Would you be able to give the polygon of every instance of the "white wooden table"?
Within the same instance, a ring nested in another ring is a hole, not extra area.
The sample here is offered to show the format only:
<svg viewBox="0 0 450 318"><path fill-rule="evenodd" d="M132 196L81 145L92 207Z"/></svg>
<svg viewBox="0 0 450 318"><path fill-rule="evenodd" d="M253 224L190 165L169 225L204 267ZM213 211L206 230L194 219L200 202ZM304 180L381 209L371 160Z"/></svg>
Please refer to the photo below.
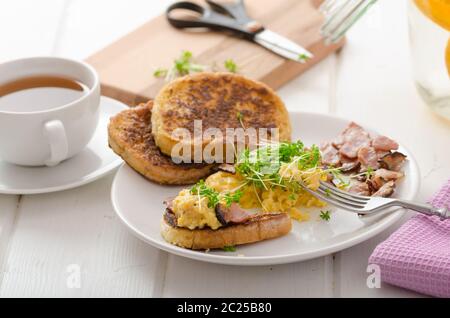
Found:
<svg viewBox="0 0 450 318"><path fill-rule="evenodd" d="M374 247L401 224L396 225L384 233L366 242L336 254L300 263L278 266L250 267L236 267L207 264L167 254L149 246L132 236L116 217L110 202L110 188L113 175L93 183L73 190L50 194L24 196L0 195L0 296L51 296L74 297L86 296L163 297L179 296L256 297L280 296L293 297L383 297L421 296L414 293L383 284L380 289L367 288L367 260ZM419 98L413 85L410 67L405 0L381 1L350 33L344 49L278 91L290 109L337 114L374 127L404 144L415 154L422 172L422 183L418 199L425 200L450 176L450 124L431 113ZM154 16L162 12L170 1L126 0L16 0L0 2L0 61L24 56L41 55L58 55L82 59ZM81 271L80 288L69 288L67 284L72 264L77 264Z"/></svg>

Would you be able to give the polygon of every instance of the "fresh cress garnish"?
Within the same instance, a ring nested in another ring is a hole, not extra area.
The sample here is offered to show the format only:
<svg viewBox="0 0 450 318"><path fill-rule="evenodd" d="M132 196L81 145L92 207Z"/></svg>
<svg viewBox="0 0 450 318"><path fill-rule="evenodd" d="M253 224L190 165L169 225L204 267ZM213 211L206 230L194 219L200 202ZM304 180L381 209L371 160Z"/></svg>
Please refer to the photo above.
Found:
<svg viewBox="0 0 450 318"><path fill-rule="evenodd" d="M240 190L238 190L233 193L226 193L223 198L225 202L227 207L230 207L233 202L238 203L240 200L243 194L244 193Z"/></svg>
<svg viewBox="0 0 450 318"><path fill-rule="evenodd" d="M178 77L186 75L193 73L206 71L209 70L214 71L213 66L204 65L198 64L193 61L193 55L191 51L183 51L179 57L175 59L172 67L168 68L159 68L154 71L153 76L157 78L165 78L165 82L169 82ZM232 73L236 73L238 69L237 64L231 59L227 59L224 63L225 69Z"/></svg>
<svg viewBox="0 0 450 318"><path fill-rule="evenodd" d="M236 250L237 250L235 246L225 246L224 248L223 246L223 251L228 252L236 252Z"/></svg>
<svg viewBox="0 0 450 318"><path fill-rule="evenodd" d="M252 183L257 187L267 189L272 186L278 186L287 187L286 181L279 173L281 165L285 163L290 164L296 164L299 169L303 171L318 168L321 159L320 152L317 146L313 145L310 149L305 148L301 141L290 143L283 143L270 145L251 151L247 149L242 152L235 166L237 172L246 178L246 180Z"/></svg>
<svg viewBox="0 0 450 318"><path fill-rule="evenodd" d="M228 208L233 202L238 203L241 198L243 194L241 190L238 190L234 192L230 192L223 194L221 194L212 188L207 186L203 179L201 180L190 189L190 193L194 195L198 195L199 197L203 197L207 198L208 202L207 206L210 208L214 208L223 200Z"/></svg>
<svg viewBox="0 0 450 318"><path fill-rule="evenodd" d="M231 59L227 59L224 63L225 68L230 72L235 73L237 72L237 64Z"/></svg>
<svg viewBox="0 0 450 318"><path fill-rule="evenodd" d="M236 115L236 117L240 123L241 126L244 130L245 128L245 127L243 123L243 115L239 110Z"/></svg>
<svg viewBox="0 0 450 318"><path fill-rule="evenodd" d="M194 63L192 60L193 54L189 51L183 51L180 57L175 60L173 65L170 69L166 69L160 68L155 71L153 75L156 77L165 77L165 81L170 81L179 76L183 76L189 74L193 72L201 72L206 70L207 66Z"/></svg>
<svg viewBox="0 0 450 318"><path fill-rule="evenodd" d="M330 212L331 211L327 210L325 211L321 211L320 214L320 218L326 221L329 221L331 217Z"/></svg>
<svg viewBox="0 0 450 318"><path fill-rule="evenodd" d="M300 61L305 61L309 59L309 57L305 54L300 54L299 53L298 58Z"/></svg>

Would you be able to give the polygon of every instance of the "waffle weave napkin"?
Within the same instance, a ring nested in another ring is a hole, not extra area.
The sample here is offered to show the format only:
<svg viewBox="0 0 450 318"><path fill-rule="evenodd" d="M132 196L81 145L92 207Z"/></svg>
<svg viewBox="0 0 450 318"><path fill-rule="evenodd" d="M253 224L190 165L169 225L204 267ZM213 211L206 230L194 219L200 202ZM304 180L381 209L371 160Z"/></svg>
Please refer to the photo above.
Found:
<svg viewBox="0 0 450 318"><path fill-rule="evenodd" d="M369 259L369 264L376 264L380 266L381 280L386 283L413 290L420 293L438 297L450 297L450 219L442 221L437 217L433 217L417 214L403 225L386 240L376 247ZM449 180L429 202L436 207L450 207L450 180Z"/></svg>

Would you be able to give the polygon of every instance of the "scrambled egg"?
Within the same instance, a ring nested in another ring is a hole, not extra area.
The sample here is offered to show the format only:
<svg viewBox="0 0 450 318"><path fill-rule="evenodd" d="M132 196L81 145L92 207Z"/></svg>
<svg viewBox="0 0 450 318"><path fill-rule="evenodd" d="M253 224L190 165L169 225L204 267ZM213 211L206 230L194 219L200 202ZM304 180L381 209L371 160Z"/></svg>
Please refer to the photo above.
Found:
<svg viewBox="0 0 450 318"><path fill-rule="evenodd" d="M206 178L206 185L210 187L219 192L225 192L234 191L239 188L243 193L241 198L239 204L242 208L247 209L254 208L259 206L259 201L255 194L255 189L250 186L242 186L246 183L244 178L237 174L233 174L221 171L220 171ZM258 194L259 196L261 191L257 189Z"/></svg>
<svg viewBox="0 0 450 318"><path fill-rule="evenodd" d="M309 215L306 211L302 211L301 207L324 207L326 204L300 188L293 192L286 189L280 186L275 186L265 189L246 182L245 178L237 174L233 174L221 171L209 176L204 183L209 187L220 193L233 192L239 190L243 192L238 204L244 209L261 208L265 212L285 212L289 214L291 218L300 221L305 221L309 219ZM207 226L214 230L222 226L216 216L214 208L208 207L208 199L191 193L189 189L185 189L180 192L173 202L173 211L177 217L178 225L184 227L191 229L201 229ZM280 168L279 173L284 179L291 180L300 181L307 185L310 189L316 190L319 186L321 180L325 180L326 176L320 168L305 171L299 170L298 166L294 164L283 164Z"/></svg>
<svg viewBox="0 0 450 318"><path fill-rule="evenodd" d="M173 201L172 209L177 218L178 226L188 228L192 230L197 228L201 229L207 226L214 230L219 228L221 225L216 216L214 208L208 208L208 199L200 196L191 194L189 188L181 191Z"/></svg>
<svg viewBox="0 0 450 318"><path fill-rule="evenodd" d="M299 189L294 193L287 191L281 187L274 187L266 189L262 188L257 188L251 185L245 185L245 180L237 174L232 174L224 172L219 172L212 175L206 179L206 184L219 192L229 191L233 191L238 188L244 193L239 202L240 206L246 209L255 208L262 208L266 212L286 212L294 219L300 221L304 221L309 219L309 214L304 211L301 211L300 207L324 207L326 204L305 191ZM288 179L292 177L297 181L302 181L311 189L316 190L319 186L321 180L325 181L326 177L319 168L309 171L300 171L296 165L283 164L280 169L280 175Z"/></svg>
<svg viewBox="0 0 450 318"><path fill-rule="evenodd" d="M304 171L300 170L297 165L290 163L284 163L280 168L279 173L283 178L293 180L304 183L309 189L316 190L320 187L320 181L326 181L326 175L322 174L322 170L318 168L308 170Z"/></svg>

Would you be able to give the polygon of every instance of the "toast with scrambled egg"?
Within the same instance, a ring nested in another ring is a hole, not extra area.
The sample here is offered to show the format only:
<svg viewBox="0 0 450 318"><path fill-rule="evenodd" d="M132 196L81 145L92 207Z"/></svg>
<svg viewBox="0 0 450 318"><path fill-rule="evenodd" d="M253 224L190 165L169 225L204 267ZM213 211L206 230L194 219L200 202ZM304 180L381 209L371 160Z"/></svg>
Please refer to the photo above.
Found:
<svg viewBox="0 0 450 318"><path fill-rule="evenodd" d="M202 120L203 132L210 128L219 129L225 137L227 128L253 128L257 130L261 128L268 128L268 139L272 138L270 129L278 128L278 136L281 141L289 141L291 137L291 127L288 113L283 102L271 88L264 84L233 73L215 73L203 72L177 79L166 85L155 98L152 119L152 131L156 144L164 154L171 155L174 147L182 141L189 147L194 148L194 120ZM191 138L186 141L172 133L179 128L183 128L190 132ZM203 149L214 140L203 137L202 144ZM192 157L195 151L191 151Z"/></svg>
<svg viewBox="0 0 450 318"><path fill-rule="evenodd" d="M232 224L221 227L215 230L210 228L196 229L191 229L177 226L175 215L167 209L161 224L161 234L166 241L172 244L185 248L197 250L216 249L257 242L282 236L290 232L291 228L291 221L289 216L285 213L255 214L242 223Z"/></svg>
<svg viewBox="0 0 450 318"><path fill-rule="evenodd" d="M131 167L146 178L161 184L181 185L194 183L212 173L215 165L201 164L175 164L171 159L160 152L153 139L151 132L151 118L153 102L151 101L146 104L125 110L111 118L108 128L108 138L109 144L113 151L119 155Z"/></svg>
<svg viewBox="0 0 450 318"><path fill-rule="evenodd" d="M276 212L253 212L242 208L242 203L248 200L242 191L233 192L229 191L221 192L217 184L233 187L232 174L228 172L217 172L204 181L202 180L190 188L181 190L178 195L165 201L166 208L161 225L161 233L166 242L182 247L192 249L214 249L256 242L278 237L287 234L291 229L291 221L288 213Z"/></svg>

